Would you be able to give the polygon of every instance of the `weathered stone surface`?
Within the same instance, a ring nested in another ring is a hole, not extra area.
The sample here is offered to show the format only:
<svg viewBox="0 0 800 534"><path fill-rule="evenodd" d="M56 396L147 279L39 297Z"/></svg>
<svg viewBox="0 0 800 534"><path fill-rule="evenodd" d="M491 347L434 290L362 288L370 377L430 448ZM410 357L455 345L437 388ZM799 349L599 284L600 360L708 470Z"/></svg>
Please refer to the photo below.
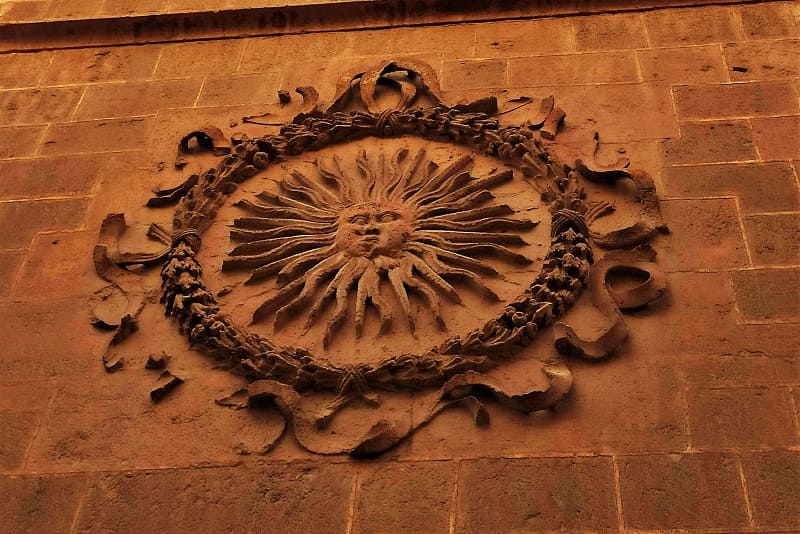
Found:
<svg viewBox="0 0 800 534"><path fill-rule="evenodd" d="M0 297L4 297L10 294L17 275L25 257L24 251L11 251L9 252L0 252Z"/></svg>
<svg viewBox="0 0 800 534"><path fill-rule="evenodd" d="M443 89L457 88L462 89L472 89L493 87L499 79L506 80L508 65L506 60L487 59L487 60L444 61L443 65L442 84Z"/></svg>
<svg viewBox="0 0 800 534"><path fill-rule="evenodd" d="M653 530L664 529L690 529L713 528L738 530L747 526L746 506L736 462L733 457L719 454L673 454L669 455L647 455L618 458L625 528Z"/></svg>
<svg viewBox="0 0 800 534"><path fill-rule="evenodd" d="M0 91L0 124L38 124L42 123L67 120L71 115L83 92L83 87L59 87L57 88L48 88L5 91Z"/></svg>
<svg viewBox="0 0 800 534"><path fill-rule="evenodd" d="M739 83L730 84L677 86L673 90L679 120L716 119L732 117L746 117L797 113L800 109L793 87L789 81L771 81L767 82Z"/></svg>
<svg viewBox="0 0 800 534"><path fill-rule="evenodd" d="M705 200L670 200L662 203L662 214L670 229L670 235L662 241L664 245L659 258L664 269L673 271L678 270L721 269L748 265L748 258L735 201L731 199L709 199Z"/></svg>
<svg viewBox="0 0 800 534"><path fill-rule="evenodd" d="M44 155L60 155L137 150L144 147L153 123L152 117L136 117L134 118L112 119L53 124L46 133L40 153Z"/></svg>
<svg viewBox="0 0 800 534"><path fill-rule="evenodd" d="M785 389L769 387L703 390L691 390L686 394L689 413L689 427L693 446L705 450L720 450L742 448L775 447L784 447L796 445L798 441L793 425L793 416L789 396Z"/></svg>
<svg viewBox="0 0 800 534"><path fill-rule="evenodd" d="M1 532L43 532L62 533L71 532L75 515L88 484L86 476L81 475L70 476L34 476L0 477L0 528Z"/></svg>
<svg viewBox="0 0 800 534"><path fill-rule="evenodd" d="M766 39L792 37L797 35L797 29L790 10L790 3L773 3L758 6L750 5L741 6L738 11L742 22L745 38L750 39Z"/></svg>
<svg viewBox="0 0 800 534"><path fill-rule="evenodd" d="M0 128L0 158L17 158L31 156L37 152L41 138L47 126L17 126L15 127L4 127Z"/></svg>
<svg viewBox="0 0 800 534"><path fill-rule="evenodd" d="M800 269L762 269L733 272L733 279L738 305L743 319L750 321L797 321L800 316Z"/></svg>
<svg viewBox="0 0 800 534"><path fill-rule="evenodd" d="M149 82L115 83L89 86L75 115L75 119L87 119L144 115L153 113L160 109L192 106L197 98L202 83L200 79L161 81Z"/></svg>
<svg viewBox="0 0 800 534"><path fill-rule="evenodd" d="M365 472L360 473L353 520L353 533L395 532L400 533L419 531L433 533L445 533L450 531L450 518L454 505L451 501L456 483L456 462L404 462L389 465L378 463L373 465Z"/></svg>
<svg viewBox="0 0 800 534"><path fill-rule="evenodd" d="M129 81L147 78L152 72L157 62L160 46L130 46L107 49L90 49L60 50L54 53L53 60L43 77L42 82L49 85L76 83L116 81Z"/></svg>
<svg viewBox="0 0 800 534"><path fill-rule="evenodd" d="M576 45L578 50L614 50L643 48L647 47L642 15L635 14L624 14L604 15L593 17L580 17L574 19Z"/></svg>
<svg viewBox="0 0 800 534"><path fill-rule="evenodd" d="M716 7L703 7L695 9L687 10L680 9L656 10L645 14L644 19L651 44L655 46L665 46L683 44L699 44L736 41L737 35L733 12L729 9Z"/></svg>
<svg viewBox="0 0 800 534"><path fill-rule="evenodd" d="M241 105L248 104L273 104L276 100L275 94L279 87L281 72L273 68L265 73L254 75L239 75L215 78L207 78L197 102L199 106Z"/></svg>
<svg viewBox="0 0 800 534"><path fill-rule="evenodd" d="M573 532L588 529L597 532L616 532L618 528L611 460L607 457L587 458L495 459L488 459L464 462L460 468L456 532L495 532L565 530Z"/></svg>
<svg viewBox="0 0 800 534"><path fill-rule="evenodd" d="M777 117L753 119L751 122L755 141L762 158L766 160L777 159L792 159L800 157L800 120L800 116L788 116L784 117Z"/></svg>
<svg viewBox="0 0 800 534"><path fill-rule="evenodd" d="M104 164L103 159L98 156L78 156L74 157L40 158L0 161L0 174L4 177L0 183L0 199L26 199L59 196L86 195L90 194Z"/></svg>
<svg viewBox="0 0 800 534"><path fill-rule="evenodd" d="M800 224L800 214L774 214L770 215L745 217L744 223L748 241L754 264L763 266L786 265L800 265Z"/></svg>
<svg viewBox="0 0 800 534"><path fill-rule="evenodd" d="M38 235L34 238L24 264L18 274L13 293L16 298L51 299L83 296L87 298L95 291L108 284L94 273L92 258L93 240L97 238L94 231L79 232L57 232Z"/></svg>
<svg viewBox="0 0 800 534"><path fill-rule="evenodd" d="M174 44L163 47L154 72L154 78L182 78L208 75L221 76L235 72L240 60L245 43L237 40L219 40L215 41Z"/></svg>
<svg viewBox="0 0 800 534"><path fill-rule="evenodd" d="M0 472L15 472L21 468L32 438L40 422L40 417L27 413L0 413L0 423L3 429L3 438L0 442Z"/></svg>
<svg viewBox="0 0 800 534"><path fill-rule="evenodd" d="M6 88L27 87L35 86L41 77L43 72L48 66L52 59L52 52L39 52L32 53L4 54L0 55L0 87Z"/></svg>
<svg viewBox="0 0 800 534"><path fill-rule="evenodd" d="M291 532L325 533L345 531L352 483L352 467L345 464L285 464L277 462L259 468L237 469L223 468L210 469L170 470L104 475L92 484L76 525L76 532L114 532L148 530L161 532L222 531L280 533Z"/></svg>
<svg viewBox="0 0 800 534"><path fill-rule="evenodd" d="M663 143L665 165L678 165L704 163L748 161L756 159L757 154L751 130L746 121L728 121L720 122L681 123L681 138L668 140Z"/></svg>
<svg viewBox="0 0 800 534"><path fill-rule="evenodd" d="M603 53L515 58L509 59L509 87L534 87L538 85L550 86L557 85L574 85L607 83L636 82L639 78L635 54L631 52L611 52ZM458 85L453 81L452 86Z"/></svg>
<svg viewBox="0 0 800 534"><path fill-rule="evenodd" d="M775 41L762 41L731 43L722 46L726 61L731 69L730 75L733 81L748 80L761 80L779 78L796 77L800 72L800 53L799 48L800 40L789 40Z"/></svg>
<svg viewBox="0 0 800 534"><path fill-rule="evenodd" d="M37 232L44 231L66 229L72 229L80 227L86 212L87 203L86 199L68 199L64 200L18 201L0 203L0 227L7 229L13 229L13 231L4 231L0 236L0 248L14 249L28 247Z"/></svg>
<svg viewBox="0 0 800 534"><path fill-rule="evenodd" d="M571 19L546 19L515 22L500 22L481 25L476 28L475 49L475 56L482 58L539 55L556 52L561 53L574 51L574 41L572 23Z"/></svg>
<svg viewBox="0 0 800 534"><path fill-rule="evenodd" d="M664 185L663 196L668 197L688 198L722 196L737 196L744 214L780 211L792 211L800 208L800 194L792 167L787 163L779 163L752 163L673 167L664 169L662 180Z"/></svg>
<svg viewBox="0 0 800 534"><path fill-rule="evenodd" d="M757 526L800 528L800 500L797 496L797 482L800 477L800 454L796 451L767 451L769 452L751 453L742 455L742 462L752 508L754 521Z"/></svg>
<svg viewBox="0 0 800 534"><path fill-rule="evenodd" d="M728 78L722 55L718 45L708 45L676 48L643 49L637 51L638 59L644 81L679 83L695 83L726 82Z"/></svg>

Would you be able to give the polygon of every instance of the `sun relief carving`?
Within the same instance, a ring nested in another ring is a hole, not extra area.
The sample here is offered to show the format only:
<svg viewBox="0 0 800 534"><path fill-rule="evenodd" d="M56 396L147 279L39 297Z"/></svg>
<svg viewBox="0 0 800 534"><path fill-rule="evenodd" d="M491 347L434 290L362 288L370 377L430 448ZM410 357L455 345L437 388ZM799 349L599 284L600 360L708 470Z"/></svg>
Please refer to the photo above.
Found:
<svg viewBox="0 0 800 534"><path fill-rule="evenodd" d="M279 183L279 193L260 192L254 200L242 200L235 204L249 214L234 220L230 238L241 242L223 263L223 270L249 269L251 273L245 284L262 283L274 278L280 289L253 312L255 323L272 317L276 331L298 312L305 315L304 333L325 315L324 347L328 347L351 311L356 337L361 338L368 308L373 308L380 317L379 334L388 333L395 318L392 310L399 309L410 333L415 331L418 318L408 294L418 295L441 331L447 329L439 298L461 305L460 290L467 286L489 302L499 302L499 296L483 282L482 277L498 277L498 270L481 258L488 255L503 261L527 266L532 260L513 249L527 244L516 232L533 228L538 222L515 217L512 207L495 201L491 189L512 179L511 169L480 178L471 175L474 158L464 154L441 166L430 159L424 147L413 153L404 146L388 158L383 150L372 156L362 149L355 159L355 172L347 171L339 156L315 159L315 177L291 169ZM334 310L325 312L331 302Z"/></svg>

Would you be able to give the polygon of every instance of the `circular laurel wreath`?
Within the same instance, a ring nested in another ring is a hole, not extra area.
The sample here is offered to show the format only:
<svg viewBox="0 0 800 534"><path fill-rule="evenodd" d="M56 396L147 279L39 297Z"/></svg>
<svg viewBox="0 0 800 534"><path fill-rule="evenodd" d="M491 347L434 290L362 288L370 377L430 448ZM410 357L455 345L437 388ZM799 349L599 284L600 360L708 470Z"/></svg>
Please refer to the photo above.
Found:
<svg viewBox="0 0 800 534"><path fill-rule="evenodd" d="M234 150L216 167L195 178L179 202L174 215L172 240L162 272L162 301L192 344L203 348L234 371L252 380L275 380L298 391L319 390L360 393L373 389L392 390L439 387L455 376L468 371L485 372L513 356L516 348L528 345L544 329L566 313L585 286L593 259L586 220L593 210L578 182L577 172L555 161L532 130L535 126L503 126L488 114L440 105L432 108L371 112L313 112L300 114L276 134L254 139L234 138ZM405 135L458 144L495 158L516 169L536 186L551 213L551 243L540 272L520 296L508 303L501 314L466 334L452 337L422 353L393 356L368 364L337 366L302 348L278 346L269 339L234 324L201 280L202 268L197 258L202 233L213 223L216 213L240 183L273 164L315 150L368 137L395 137Z"/></svg>

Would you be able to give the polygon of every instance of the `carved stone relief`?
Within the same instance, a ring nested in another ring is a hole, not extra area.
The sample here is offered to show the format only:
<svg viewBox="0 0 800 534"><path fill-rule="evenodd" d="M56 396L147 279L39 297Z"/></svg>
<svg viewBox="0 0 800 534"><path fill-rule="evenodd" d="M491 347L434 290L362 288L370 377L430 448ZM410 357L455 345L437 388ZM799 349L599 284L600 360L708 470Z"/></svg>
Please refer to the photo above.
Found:
<svg viewBox="0 0 800 534"><path fill-rule="evenodd" d="M312 87L299 88L305 110L275 133L253 138L234 136L230 148L219 130L209 129L189 133L180 144L183 153L193 141L224 156L218 165L172 189L158 192L151 205L176 204L172 230L153 225L149 234L166 248L154 254L119 254L117 242L126 225L121 214L107 217L94 255L98 273L129 297L131 313L121 320L112 345L121 342L145 299L130 266L161 265L161 303L193 346L248 380L249 386L217 402L235 409L274 401L284 413L301 445L318 453L376 454L391 448L444 409L457 404L470 410L478 424L489 423L482 398L485 394L526 413L551 407L569 392L572 380L564 361L550 357L535 359L530 346L539 337L553 335L559 353L593 359L605 358L625 340L628 332L620 311L645 306L662 295L666 283L647 241L663 227L652 181L644 172L628 170L624 162L612 169L595 169L579 160L571 166L558 162L549 146L565 116L550 97L540 101L540 110L519 126L502 124L495 98L450 107L442 102L435 74L427 65L407 61L386 63L342 81L333 104L323 110ZM347 404L364 403L381 412L380 392L416 392L425 398L414 415L380 419L363 432L336 440L324 431ZM607 232L595 230L597 220L615 211L608 199L588 199L587 188L604 189L623 179L636 185L635 196L622 202L634 207L635 220ZM600 336L586 340L562 320L588 285L592 305L609 319ZM529 377L522 373L511 382L492 371L519 359L533 361ZM164 398L182 380L166 371L153 400ZM638 275L639 283L624 290L607 284L611 275ZM111 348L103 361L110 372L121 367ZM323 405L308 399L322 394Z"/></svg>

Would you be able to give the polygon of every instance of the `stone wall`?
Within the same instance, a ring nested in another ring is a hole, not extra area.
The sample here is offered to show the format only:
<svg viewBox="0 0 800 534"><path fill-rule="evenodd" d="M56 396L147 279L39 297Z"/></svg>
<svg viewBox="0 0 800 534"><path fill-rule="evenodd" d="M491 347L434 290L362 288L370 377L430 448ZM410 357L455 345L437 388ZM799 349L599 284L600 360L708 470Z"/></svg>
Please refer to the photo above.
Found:
<svg viewBox="0 0 800 534"><path fill-rule="evenodd" d="M800 314L800 37L800 11L793 2L767 2L568 16L439 24L351 30L182 42L164 42L128 46L52 47L42 33L40 50L0 53L0 453L0 532L63 532L217 531L306 532L787 532L800 529L800 356L797 349ZM612 162L622 153L654 176L670 233L654 243L670 289L659 304L626 317L633 336L614 358L600 365L569 359L576 387L556 411L526 416L508 413L490 404L491 426L477 428L462 411L446 412L393 451L371 461L310 455L287 438L267 454L257 454L265 435L278 432L278 412L230 412L212 402L235 385L234 379L188 348L157 306L148 306L129 350L143 357L168 344L185 383L168 402L152 405L147 395L151 375L139 364L107 375L100 361L109 336L89 325L90 298L105 283L94 274L91 253L105 214L126 211L133 246L151 221L170 222L171 211L143 208L154 187L175 185L188 172L173 169L177 139L198 126L215 123L228 134L244 129L253 133L270 128L240 123L243 116L268 113L268 122L284 122L301 109L297 96L286 108L277 104L276 90L311 84L329 101L339 75L400 55L418 57L436 68L447 103L493 94L502 98L554 96L568 116L559 140L570 154L592 154L592 133L601 135L597 159ZM67 17L78 7L97 2L10 2L15 11Z"/></svg>

